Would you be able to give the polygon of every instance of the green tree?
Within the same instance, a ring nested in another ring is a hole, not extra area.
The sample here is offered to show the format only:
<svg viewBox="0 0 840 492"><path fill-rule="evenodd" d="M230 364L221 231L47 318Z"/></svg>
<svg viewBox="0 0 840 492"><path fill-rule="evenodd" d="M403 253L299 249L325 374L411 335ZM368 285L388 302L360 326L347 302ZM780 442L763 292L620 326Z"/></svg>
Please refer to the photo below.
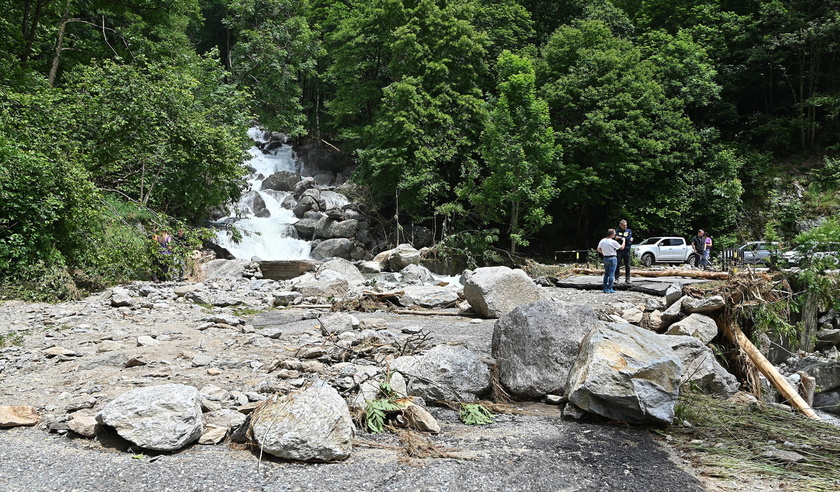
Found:
<svg viewBox="0 0 840 492"><path fill-rule="evenodd" d="M414 218L430 218L437 207L453 200L452 187L462 179L462 170L470 166L474 159L484 114L482 93L479 84L487 69L484 63L486 38L473 26L474 4L423 0L416 2L392 0L378 0L351 10L360 14L342 21L330 42L335 52L335 61L329 69L333 81L348 81L343 87L339 87L329 107L350 146L355 149L359 164L354 179L370 185L379 198L394 203Z"/></svg>
<svg viewBox="0 0 840 492"><path fill-rule="evenodd" d="M263 124L280 129L295 136L303 131L302 79L314 75L319 43L306 18L310 11L309 1L273 0L231 0L228 7L230 12L225 21L235 38L231 51L231 69L238 82L252 90L256 99L258 112Z"/></svg>
<svg viewBox="0 0 840 492"><path fill-rule="evenodd" d="M213 57L206 57L188 70L160 64L124 65L108 62L87 67L68 76L65 102L72 110L73 117L64 124L80 147L88 170L98 187L112 191L167 214L193 221L202 219L210 208L224 203L239 195L245 133L250 116L245 109L247 100L243 94L224 82L225 73Z"/></svg>
<svg viewBox="0 0 840 492"><path fill-rule="evenodd" d="M498 59L498 97L490 103L489 115L483 135L481 153L487 166L487 175L482 180L471 200L480 205L487 223L497 223L500 217L506 217L511 251L516 252L516 245L528 246L527 237L551 222L551 216L547 214L545 208L558 191L554 186L562 150L555 142L554 130L551 126L547 103L536 96L535 75L532 61L503 50Z"/></svg>

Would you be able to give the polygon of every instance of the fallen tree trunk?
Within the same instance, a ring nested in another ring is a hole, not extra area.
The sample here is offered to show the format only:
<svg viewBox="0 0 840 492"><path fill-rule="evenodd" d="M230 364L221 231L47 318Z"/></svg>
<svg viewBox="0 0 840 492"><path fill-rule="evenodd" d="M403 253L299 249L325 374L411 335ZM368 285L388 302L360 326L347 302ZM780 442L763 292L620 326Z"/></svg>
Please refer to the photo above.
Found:
<svg viewBox="0 0 840 492"><path fill-rule="evenodd" d="M717 272L693 270L638 270L630 272L632 277L657 277L676 276L692 278L715 280L728 280L730 277L728 272ZM595 269L575 268L570 271L574 274L603 275L604 269Z"/></svg>
<svg viewBox="0 0 840 492"><path fill-rule="evenodd" d="M819 417L811 407L802 397L799 393L776 369L752 343L739 327L735 324L730 325L722 323L724 332L729 340L744 351L759 370L792 406L808 417L819 420Z"/></svg>

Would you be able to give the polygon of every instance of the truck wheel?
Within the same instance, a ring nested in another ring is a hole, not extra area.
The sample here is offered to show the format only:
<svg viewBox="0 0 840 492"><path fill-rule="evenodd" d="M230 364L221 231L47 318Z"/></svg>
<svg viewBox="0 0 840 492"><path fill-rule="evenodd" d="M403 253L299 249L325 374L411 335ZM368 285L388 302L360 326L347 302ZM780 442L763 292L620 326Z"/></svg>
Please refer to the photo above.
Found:
<svg viewBox="0 0 840 492"><path fill-rule="evenodd" d="M643 265L643 266L648 267L652 266L654 262L654 258L653 254L649 253L642 255L641 261Z"/></svg>
<svg viewBox="0 0 840 492"><path fill-rule="evenodd" d="M700 263L698 255L690 255L688 259L688 264L694 267L699 267Z"/></svg>

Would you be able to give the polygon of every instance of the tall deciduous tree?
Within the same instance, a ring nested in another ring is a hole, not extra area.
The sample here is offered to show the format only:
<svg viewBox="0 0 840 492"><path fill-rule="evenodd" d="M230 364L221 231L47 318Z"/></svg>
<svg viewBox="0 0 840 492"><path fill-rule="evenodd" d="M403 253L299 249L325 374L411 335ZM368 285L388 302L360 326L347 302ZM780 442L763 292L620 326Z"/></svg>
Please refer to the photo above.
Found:
<svg viewBox="0 0 840 492"><path fill-rule="evenodd" d="M307 20L310 8L308 0L232 0L229 5L230 13L226 20L236 40L230 53L231 70L239 82L253 91L258 104L258 111L264 124L279 128L292 135L303 132L302 79L314 74L319 43Z"/></svg>
<svg viewBox="0 0 840 492"><path fill-rule="evenodd" d="M535 75L532 61L503 50L498 59L498 97L490 103L489 117L483 134L481 154L487 166L486 174L472 198L481 207L486 223L497 223L502 216L506 218L511 251L515 253L517 245L528 246L528 237L552 221L545 208L558 191L555 187L562 149L556 144L547 104L536 96Z"/></svg>
<svg viewBox="0 0 840 492"><path fill-rule="evenodd" d="M330 105L338 124L349 123L343 134L356 151L360 163L354 178L369 184L380 198L398 199L400 208L416 218L430 218L436 207L453 200L452 188L462 177L462 171L474 158L483 118L483 95L479 84L487 69L484 62L487 39L472 25L475 4L425 0L414 2L405 0L376 0L357 10L372 16L360 18L350 17L340 24L331 42L337 53L330 72L335 78L339 73L348 85L338 91Z"/></svg>

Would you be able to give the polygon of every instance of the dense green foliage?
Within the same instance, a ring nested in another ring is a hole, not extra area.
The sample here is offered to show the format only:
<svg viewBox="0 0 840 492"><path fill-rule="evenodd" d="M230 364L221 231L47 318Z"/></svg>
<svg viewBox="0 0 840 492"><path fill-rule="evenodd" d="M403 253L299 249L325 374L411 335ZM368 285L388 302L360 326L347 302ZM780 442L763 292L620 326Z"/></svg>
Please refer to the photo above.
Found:
<svg viewBox="0 0 840 492"><path fill-rule="evenodd" d="M547 254L557 249L588 247L601 231L625 217L638 235L689 234L699 226L711 231L720 246L765 235L788 240L804 230L807 218L835 214L840 208L837 162L840 157L840 0L558 1L530 0L172 0L0 0L0 272L6 279L53 278L43 285L66 284L79 277L128 278L148 271L147 236L151 227L180 223L200 226L209 209L239 196L245 128L253 118L290 135L323 138L355 158L354 179L389 216L406 226L424 225L437 232L435 240L472 258L490 258L489 246Z"/></svg>

